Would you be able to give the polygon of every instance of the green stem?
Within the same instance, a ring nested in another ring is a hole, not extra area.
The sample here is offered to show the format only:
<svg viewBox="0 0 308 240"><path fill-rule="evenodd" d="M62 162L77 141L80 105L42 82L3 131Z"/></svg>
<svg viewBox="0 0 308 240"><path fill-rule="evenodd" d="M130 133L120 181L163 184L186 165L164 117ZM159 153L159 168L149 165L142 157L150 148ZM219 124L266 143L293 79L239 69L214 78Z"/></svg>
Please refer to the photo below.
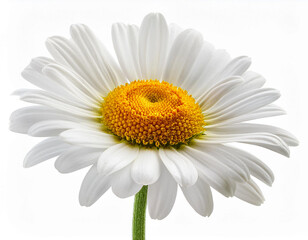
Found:
<svg viewBox="0 0 308 240"><path fill-rule="evenodd" d="M135 195L134 209L133 218L133 240L145 240L145 226L146 214L147 194L148 186L143 186L141 190Z"/></svg>

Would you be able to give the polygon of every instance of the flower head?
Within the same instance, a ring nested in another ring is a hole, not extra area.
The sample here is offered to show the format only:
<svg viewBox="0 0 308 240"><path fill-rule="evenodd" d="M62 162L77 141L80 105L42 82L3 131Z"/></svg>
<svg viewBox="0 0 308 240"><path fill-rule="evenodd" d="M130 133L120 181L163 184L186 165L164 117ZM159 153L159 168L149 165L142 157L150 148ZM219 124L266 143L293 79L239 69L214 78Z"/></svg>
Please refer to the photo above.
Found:
<svg viewBox="0 0 308 240"><path fill-rule="evenodd" d="M213 211L212 188L227 197L233 196L255 205L260 205L264 200L262 193L254 181L253 177L271 186L274 179L272 171L257 158L249 153L229 145L234 142L257 145L289 157L289 146L298 145L296 138L287 131L273 126L246 122L247 121L284 114L284 111L272 103L281 96L277 90L263 87L265 80L261 75L247 70L251 62L250 58L244 56L231 59L227 52L215 48L204 40L200 33L192 29L184 30L174 24L168 25L162 15L153 13L146 16L140 27L118 23L112 26L112 38L119 65L87 26L74 24L71 28L71 40L60 37L52 37L47 40L46 45L53 58L40 57L33 59L22 74L25 79L41 89L20 90L16 92L22 100L38 105L19 109L11 115L11 131L47 138L33 148L26 156L24 166L29 167L57 156L55 167L63 174L91 166L82 184L79 199L81 205L89 206L96 202L110 187L117 196L124 198L135 195L144 185L148 185L148 200L150 217L161 220L168 215L174 203L179 185L191 207L203 216L209 216Z"/></svg>

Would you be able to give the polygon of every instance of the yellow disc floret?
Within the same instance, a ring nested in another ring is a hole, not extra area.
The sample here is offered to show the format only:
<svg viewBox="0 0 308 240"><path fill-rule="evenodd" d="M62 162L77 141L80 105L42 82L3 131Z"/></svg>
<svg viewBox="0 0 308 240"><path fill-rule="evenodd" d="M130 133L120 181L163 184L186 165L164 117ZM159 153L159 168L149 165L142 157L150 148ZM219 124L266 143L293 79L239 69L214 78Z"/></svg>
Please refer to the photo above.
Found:
<svg viewBox="0 0 308 240"><path fill-rule="evenodd" d="M133 143L144 145L155 145L156 147L170 145L175 145L188 142L188 140L204 131L204 118L201 109L192 96L182 89L164 81L152 80L139 80L123 85L119 86L110 92L104 99L102 106L102 122L106 128L116 135Z"/></svg>

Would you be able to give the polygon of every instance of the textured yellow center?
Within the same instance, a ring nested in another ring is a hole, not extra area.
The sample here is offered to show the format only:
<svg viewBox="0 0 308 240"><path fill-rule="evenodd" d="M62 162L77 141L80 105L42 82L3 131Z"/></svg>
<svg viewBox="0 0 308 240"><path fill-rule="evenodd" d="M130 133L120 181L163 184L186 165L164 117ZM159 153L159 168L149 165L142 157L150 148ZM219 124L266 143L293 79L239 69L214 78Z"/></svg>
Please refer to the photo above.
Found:
<svg viewBox="0 0 308 240"><path fill-rule="evenodd" d="M155 145L156 147L170 145L176 145L181 143L185 143L194 136L204 131L204 118L200 108L193 97L180 88L176 87L169 83L163 81L153 80L139 80L123 85L119 86L109 93L104 99L102 106L102 123L114 134L133 143L145 145Z"/></svg>

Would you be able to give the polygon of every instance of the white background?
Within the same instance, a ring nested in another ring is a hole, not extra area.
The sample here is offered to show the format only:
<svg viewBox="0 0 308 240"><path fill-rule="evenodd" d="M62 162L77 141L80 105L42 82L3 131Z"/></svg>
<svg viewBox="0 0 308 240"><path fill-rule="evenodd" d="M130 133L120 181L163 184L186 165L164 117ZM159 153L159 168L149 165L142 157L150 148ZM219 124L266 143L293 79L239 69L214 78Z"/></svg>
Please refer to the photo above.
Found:
<svg viewBox="0 0 308 240"><path fill-rule="evenodd" d="M25 105L9 94L15 89L30 86L19 74L34 56L49 56L43 42L48 36L57 35L68 36L70 23L85 23L93 29L113 54L110 31L112 23L120 22L140 24L144 15L150 12L160 12L164 14L168 22L175 22L185 28L194 28L203 33L205 39L215 44L216 47L228 49L232 56L245 55L252 57L253 62L251 69L264 75L268 81L266 85L281 90L282 96L277 103L287 111L288 115L264 121L288 129L299 138L301 145L291 149L291 158L289 159L256 147L242 146L254 153L270 166L275 174L275 183L271 188L259 183L267 200L261 207L253 206L234 198L228 199L214 192L214 211L211 217L204 218L195 213L179 191L176 203L170 215L162 221L147 219L147 239L195 239L307 239L308 233L307 227L308 203L307 187L308 183L307 134L307 105L308 101L307 82L308 5L303 1L207 1L203 0L151 1L144 0L140 1L127 0L119 1L76 1L28 1L18 1L2 2L0 9L1 24L0 37L1 116L0 203L0 239L15 239L130 239L133 198L119 199L109 191L95 204L89 208L79 206L78 199L79 186L87 169L66 175L59 174L53 167L53 161L49 161L29 169L22 169L23 156L39 139L13 133L8 131L8 118L11 111Z"/></svg>

